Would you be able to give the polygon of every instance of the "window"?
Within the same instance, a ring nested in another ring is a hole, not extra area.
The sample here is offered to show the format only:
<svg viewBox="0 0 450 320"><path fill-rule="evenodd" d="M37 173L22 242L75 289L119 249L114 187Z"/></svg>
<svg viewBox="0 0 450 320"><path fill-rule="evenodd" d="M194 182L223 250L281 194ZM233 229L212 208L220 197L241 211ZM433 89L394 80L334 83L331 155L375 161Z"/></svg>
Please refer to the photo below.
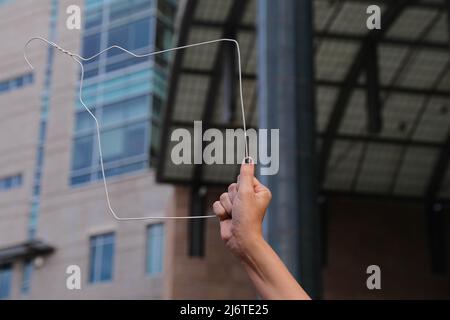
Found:
<svg viewBox="0 0 450 320"><path fill-rule="evenodd" d="M11 264L7 264L5 265L1 265L0 268L0 299L5 299L9 298L11 289L12 270L12 266Z"/></svg>
<svg viewBox="0 0 450 320"><path fill-rule="evenodd" d="M116 0L111 2L110 17L110 21L114 20L129 16L137 12L148 10L152 8L155 0L128 0L126 1Z"/></svg>
<svg viewBox="0 0 450 320"><path fill-rule="evenodd" d="M100 123L102 150L106 176L113 176L144 169L146 165L148 156L148 131L150 111L150 103L148 94L97 107L97 114ZM74 140L71 185L83 184L92 180L103 179L98 173L100 167L100 161L98 153L97 134L92 118L85 110L77 113L75 126L77 134Z"/></svg>
<svg viewBox="0 0 450 320"><path fill-rule="evenodd" d="M148 274L152 275L161 273L163 269L164 247L164 227L163 223L158 223L156 224L152 224L148 226L147 233L147 264L146 268Z"/></svg>
<svg viewBox="0 0 450 320"><path fill-rule="evenodd" d="M29 293L30 287L31 277L33 269L33 265L31 260L28 260L24 262L22 276L23 276L22 281L21 292L23 295L27 295Z"/></svg>
<svg viewBox="0 0 450 320"><path fill-rule="evenodd" d="M148 48L150 41L150 26L151 18L146 18L131 22L111 29L108 34L108 46L117 45L132 51L137 51L140 49ZM133 57L119 49L115 48L108 51L107 55L106 72L110 72L119 69L150 60L146 58L139 58Z"/></svg>
<svg viewBox="0 0 450 320"><path fill-rule="evenodd" d="M73 157L72 170L76 170L88 167L90 167L92 162L93 142L93 134L88 136L80 137L75 139L73 150Z"/></svg>
<svg viewBox="0 0 450 320"><path fill-rule="evenodd" d="M107 234L99 235L91 237L90 242L90 251L89 274L89 283L96 283L100 282L111 281L113 277L114 246L114 242L115 238L114 233L109 233Z"/></svg>
<svg viewBox="0 0 450 320"><path fill-rule="evenodd" d="M32 83L33 83L34 78L32 73L27 73L29 74L22 75L11 79L0 81L0 94L17 89L21 88Z"/></svg>
<svg viewBox="0 0 450 320"><path fill-rule="evenodd" d="M103 158L105 163L121 159L140 155L145 152L145 124L142 123L135 124L126 126L119 128L106 131L101 134L101 139L103 143Z"/></svg>
<svg viewBox="0 0 450 320"><path fill-rule="evenodd" d="M16 175L4 177L0 179L0 191L5 191L16 188L20 187L22 184L22 174L18 174Z"/></svg>

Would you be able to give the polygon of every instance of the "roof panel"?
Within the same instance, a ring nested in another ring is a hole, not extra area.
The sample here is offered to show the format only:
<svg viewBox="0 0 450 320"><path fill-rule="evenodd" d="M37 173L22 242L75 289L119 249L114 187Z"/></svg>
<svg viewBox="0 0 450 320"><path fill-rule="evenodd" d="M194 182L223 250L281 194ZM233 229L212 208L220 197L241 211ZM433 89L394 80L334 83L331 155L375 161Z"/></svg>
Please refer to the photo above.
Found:
<svg viewBox="0 0 450 320"><path fill-rule="evenodd" d="M354 90L350 100L339 131L340 133L353 134L359 134L365 131L366 125L366 95L365 91L361 90Z"/></svg>
<svg viewBox="0 0 450 320"><path fill-rule="evenodd" d="M318 51L315 56L316 79L333 80L342 80L345 76L346 72L353 61L360 44L356 42L350 41L326 40L328 41L322 41Z"/></svg>
<svg viewBox="0 0 450 320"><path fill-rule="evenodd" d="M387 100L384 104L383 111L383 129L380 135L383 137L400 138L407 138L414 127L419 110L423 107L424 99L422 96L403 94L390 94Z"/></svg>
<svg viewBox="0 0 450 320"><path fill-rule="evenodd" d="M173 114L174 120L183 121L188 121L201 120L207 92L209 84L209 78L205 76L193 75L188 75L182 74L180 76Z"/></svg>
<svg viewBox="0 0 450 320"><path fill-rule="evenodd" d="M447 19L446 15L441 15L441 16L433 28L430 32L427 37L427 40L442 43L447 43L448 39L447 23Z"/></svg>
<svg viewBox="0 0 450 320"><path fill-rule="evenodd" d="M425 29L439 13L437 10L431 9L419 8L413 7L409 7L404 10L399 19L396 20L396 21L387 33L387 37L393 37L398 38L409 39L414 40L419 38L421 34Z"/></svg>
<svg viewBox="0 0 450 320"><path fill-rule="evenodd" d="M341 9L331 25L330 28L333 32L354 34L361 35L366 34L368 31L366 24L367 18L368 16L366 12L368 5L367 3L348 2L342 1L343 5ZM385 7L381 6L382 13Z"/></svg>
<svg viewBox="0 0 450 320"><path fill-rule="evenodd" d="M243 17L242 22L243 24L248 25L253 25L256 23L257 9L256 0L250 0L248 5L247 6L246 11Z"/></svg>
<svg viewBox="0 0 450 320"><path fill-rule="evenodd" d="M401 153L401 148L397 146L386 144L373 143L368 146L357 184L356 190L362 192L388 193L396 168L396 165Z"/></svg>
<svg viewBox="0 0 450 320"><path fill-rule="evenodd" d="M256 36L254 32L244 31L238 32L237 38L241 51L242 67L243 73L250 74L255 74L256 66L256 49L255 51L256 43Z"/></svg>
<svg viewBox="0 0 450 320"><path fill-rule="evenodd" d="M401 167L395 187L394 192L397 195L404 195L421 196L423 195L436 160L437 154L438 154L437 149L416 147L410 147L406 152L402 167Z"/></svg>
<svg viewBox="0 0 450 320"><path fill-rule="evenodd" d="M437 77L443 68L448 68L447 64L449 60L448 52L443 52L432 50L418 50L408 67L404 72L398 84L408 87L431 89Z"/></svg>
<svg viewBox="0 0 450 320"><path fill-rule="evenodd" d="M440 90L449 92L450 84L450 67L449 69L447 65L448 72L447 70L447 72L444 76L441 82L438 86L439 91Z"/></svg>
<svg viewBox="0 0 450 320"><path fill-rule="evenodd" d="M328 123L330 115L336 99L338 92L336 88L327 87L323 86L318 86L316 92L316 100L317 116L316 114L317 130L320 132L324 132Z"/></svg>
<svg viewBox="0 0 450 320"><path fill-rule="evenodd" d="M196 8L195 17L198 20L203 20L219 22L223 22L226 20L234 0L209 1L211 0L200 0Z"/></svg>
<svg viewBox="0 0 450 320"><path fill-rule="evenodd" d="M350 190L352 181L357 168L357 164L359 159L363 144L362 143L337 140L334 146L328 166L324 185L325 189L332 190Z"/></svg>
<svg viewBox="0 0 450 320"><path fill-rule="evenodd" d="M402 47L393 45L384 44L380 44L378 48L378 53L379 57L378 61L379 65L379 77L381 85L389 85L395 80L394 77L398 71L404 60L409 51L406 47Z"/></svg>
<svg viewBox="0 0 450 320"><path fill-rule="evenodd" d="M324 31L328 26L329 21L335 18L335 14L341 9L343 3L336 1L313 1L314 9L314 26L315 30L320 31Z"/></svg>
<svg viewBox="0 0 450 320"><path fill-rule="evenodd" d="M213 66L215 56L219 47L219 43L213 43L184 49L183 60L183 64L184 68L187 68L203 70L211 70ZM189 35L188 44L203 42L205 41L218 39L221 37L221 33L219 29L199 28L191 28Z"/></svg>
<svg viewBox="0 0 450 320"><path fill-rule="evenodd" d="M448 128L449 123L450 125L450 97L444 98L435 97L435 98L430 99L426 109L423 114L417 129L414 135L414 139L419 140L426 141L439 142L444 143L447 136Z"/></svg>

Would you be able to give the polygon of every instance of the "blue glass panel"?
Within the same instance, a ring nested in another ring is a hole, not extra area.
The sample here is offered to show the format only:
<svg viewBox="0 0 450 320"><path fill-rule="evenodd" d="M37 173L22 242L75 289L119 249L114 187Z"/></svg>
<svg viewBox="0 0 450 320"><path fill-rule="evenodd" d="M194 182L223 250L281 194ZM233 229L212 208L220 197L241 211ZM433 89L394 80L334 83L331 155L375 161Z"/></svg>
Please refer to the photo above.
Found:
<svg viewBox="0 0 450 320"><path fill-rule="evenodd" d="M112 279L113 271L113 261L114 247L114 243L107 243L103 245L102 251L101 262L100 281L105 281L110 280Z"/></svg>
<svg viewBox="0 0 450 320"><path fill-rule="evenodd" d="M86 174L88 175L75 176L71 178L70 183L72 185L76 185L85 183L90 181L91 180L91 176L90 174Z"/></svg>
<svg viewBox="0 0 450 320"><path fill-rule="evenodd" d="M110 30L108 34L108 47L113 45L117 45L122 47L126 49L129 48L129 39L128 24L127 24L115 28ZM108 52L108 57L114 56L118 54L122 53L122 51L115 48L109 51Z"/></svg>
<svg viewBox="0 0 450 320"><path fill-rule="evenodd" d="M10 177L8 177L4 179L4 188L7 189L11 189L12 187L12 178Z"/></svg>
<svg viewBox="0 0 450 320"><path fill-rule="evenodd" d="M76 138L74 142L73 153L73 157L72 170L75 170L91 166L92 161L93 143L93 136L89 135L81 138Z"/></svg>
<svg viewBox="0 0 450 320"><path fill-rule="evenodd" d="M9 90L9 81L2 81L4 82L0 82L0 92L4 92Z"/></svg>
<svg viewBox="0 0 450 320"><path fill-rule="evenodd" d="M83 56L87 58L92 56L96 54L100 51L100 35L101 34L97 33L92 35L86 36L83 39ZM90 62L98 60L98 57L94 59L90 61Z"/></svg>
<svg viewBox="0 0 450 320"><path fill-rule="evenodd" d="M132 63L132 59L126 59L126 60L115 63L108 63L106 67L106 72L110 72L123 68L130 66Z"/></svg>
<svg viewBox="0 0 450 320"><path fill-rule="evenodd" d="M145 138L146 126L143 122L139 124L126 127L126 139L125 152L124 156L129 157L139 155L145 153Z"/></svg>
<svg viewBox="0 0 450 320"><path fill-rule="evenodd" d="M146 161L141 161L139 162L127 165L116 167L108 169L105 170L105 175L106 177L110 177L132 172L141 170L145 168L147 166ZM102 179L102 174L100 170L98 173L98 179Z"/></svg>
<svg viewBox="0 0 450 320"><path fill-rule="evenodd" d="M137 49L141 48L146 47L149 45L150 37L150 21L147 17L147 19L143 19L135 22L131 25L131 34L133 38L133 42L131 48L133 49Z"/></svg>
<svg viewBox="0 0 450 320"><path fill-rule="evenodd" d="M147 273L154 274L161 273L163 268L164 250L164 226L161 222L157 224L153 224L148 227L147 234Z"/></svg>
<svg viewBox="0 0 450 320"><path fill-rule="evenodd" d="M87 130L95 128L95 121L91 115L86 111L81 111L83 112L78 112L76 115L76 126L75 128L76 132Z"/></svg>
<svg viewBox="0 0 450 320"><path fill-rule="evenodd" d="M85 71L84 76L85 79L97 76L99 73L98 68L93 69L88 71Z"/></svg>
<svg viewBox="0 0 450 320"><path fill-rule="evenodd" d="M89 268L89 282L92 283L96 281L96 271L98 267L97 266L97 258L96 260L98 248L96 244L95 238L91 239L90 249Z"/></svg>
<svg viewBox="0 0 450 320"><path fill-rule="evenodd" d="M85 29L92 28L101 25L102 21L102 10L98 10L94 11L88 12L90 13L86 15L85 25Z"/></svg>

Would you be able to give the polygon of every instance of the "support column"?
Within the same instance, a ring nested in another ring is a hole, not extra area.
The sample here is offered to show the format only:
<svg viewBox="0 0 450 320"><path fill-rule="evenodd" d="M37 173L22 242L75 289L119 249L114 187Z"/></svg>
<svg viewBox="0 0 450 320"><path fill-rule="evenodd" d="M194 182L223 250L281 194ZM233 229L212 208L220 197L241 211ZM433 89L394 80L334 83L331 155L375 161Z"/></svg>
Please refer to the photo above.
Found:
<svg viewBox="0 0 450 320"><path fill-rule="evenodd" d="M260 0L259 5L258 25L259 49L259 94L260 128L280 129L280 167L277 175L261 177L271 190L274 197L269 210L265 232L269 241L293 274L313 298L319 298L321 292L320 223L316 206L315 141L315 128L313 74L313 30L312 1L306 0Z"/></svg>
<svg viewBox="0 0 450 320"><path fill-rule="evenodd" d="M205 244L204 240L205 236L205 219L190 219L188 222L188 232L189 236L188 247L189 257L204 257L205 251ZM190 215L202 215L204 211L204 196L206 192L205 187L201 187L196 184L192 187L191 192Z"/></svg>

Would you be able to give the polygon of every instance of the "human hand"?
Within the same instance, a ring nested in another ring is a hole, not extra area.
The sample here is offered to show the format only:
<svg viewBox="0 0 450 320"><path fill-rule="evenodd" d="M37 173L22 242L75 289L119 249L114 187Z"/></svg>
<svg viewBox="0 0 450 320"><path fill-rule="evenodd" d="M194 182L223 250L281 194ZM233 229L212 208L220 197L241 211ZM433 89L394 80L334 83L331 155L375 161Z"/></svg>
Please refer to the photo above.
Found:
<svg viewBox="0 0 450 320"><path fill-rule="evenodd" d="M262 222L267 208L271 199L271 194L270 190L259 182L254 176L254 164L247 164L243 163L241 166L240 176L238 178L238 183L231 184L228 188L228 192L224 193L220 196L220 200L214 202L213 207L214 212L220 220L220 225L221 237L229 249L238 256L243 257L255 242L263 241L262 230Z"/></svg>

